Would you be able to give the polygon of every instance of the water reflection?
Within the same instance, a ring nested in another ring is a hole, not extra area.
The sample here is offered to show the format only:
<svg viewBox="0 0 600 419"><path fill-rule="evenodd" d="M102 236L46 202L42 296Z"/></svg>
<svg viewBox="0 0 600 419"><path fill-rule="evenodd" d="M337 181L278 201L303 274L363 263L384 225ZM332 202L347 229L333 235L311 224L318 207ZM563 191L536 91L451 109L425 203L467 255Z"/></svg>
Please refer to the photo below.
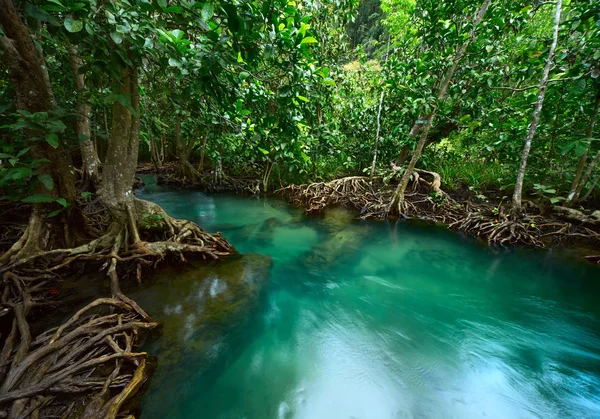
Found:
<svg viewBox="0 0 600 419"><path fill-rule="evenodd" d="M163 191L145 197L156 200L175 216L192 219L212 207L212 220L203 226L210 230L220 229L241 252L253 251L271 256L273 261L264 302L242 308L234 321L206 314L206 301L222 299L236 291L220 272L199 271L197 281L180 293L170 278L159 292L150 287L143 306L152 306L174 321L165 323L165 336L154 343L164 372L156 376L145 399L142 418L384 418L600 418L600 306L596 303L600 290L598 269L546 251L491 249L443 229L409 223L359 222L338 209L322 217L304 218L277 202L218 195L205 202L192 192ZM254 301L254 296L238 289L246 302ZM263 270L256 268L254 278L269 276ZM178 200L195 201L199 206L182 205ZM166 397L176 389L177 398Z"/></svg>

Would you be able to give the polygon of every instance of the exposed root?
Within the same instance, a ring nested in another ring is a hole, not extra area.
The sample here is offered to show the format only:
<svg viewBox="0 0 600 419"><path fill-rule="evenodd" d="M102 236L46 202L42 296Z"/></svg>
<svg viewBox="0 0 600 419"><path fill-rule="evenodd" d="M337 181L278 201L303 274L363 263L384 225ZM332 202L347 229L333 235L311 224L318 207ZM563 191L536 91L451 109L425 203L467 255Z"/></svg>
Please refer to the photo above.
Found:
<svg viewBox="0 0 600 419"><path fill-rule="evenodd" d="M535 247L543 247L544 245L540 238L533 221L526 219L516 221L503 214L496 215L488 213L478 212L470 214L466 217L450 225L449 227L481 238L491 244L500 245L523 244Z"/></svg>
<svg viewBox="0 0 600 419"><path fill-rule="evenodd" d="M74 248L39 251L27 257L19 259L0 268L2 274L0 317L10 325L10 331L3 341L0 353L0 417L66 417L76 411L80 417L95 418L114 418L130 411L126 401L135 395L148 377L147 353L133 351L139 342L140 334L157 326L138 304L123 294L119 282L118 266L135 273L136 279L141 282L142 268L152 267L170 255L184 261L186 256L195 256L209 260L222 258L234 252L232 246L219 234L210 234L192 222L169 217L160 206L147 201L133 200L122 222L113 221L102 235L86 244ZM111 283L112 297L98 299L77 312L64 324L35 337L31 335L28 318L32 312L53 303L48 297L50 281L56 281L57 274L77 265L81 270L88 262L106 271Z"/></svg>
<svg viewBox="0 0 600 419"><path fill-rule="evenodd" d="M342 205L358 209L362 218L384 218L389 215L390 203L394 204L394 191L392 186L385 184L381 178L355 177L346 177L327 182L322 182L305 185L291 185L274 192L288 199L292 204L305 207L307 213L319 212L328 206ZM438 194L429 190L432 184L419 177L415 178L420 180L424 187L420 189L418 180L413 185L413 191L404 195L401 214L445 223L455 221L460 214L459 207L444 191ZM429 174L434 172L425 172Z"/></svg>
<svg viewBox="0 0 600 419"><path fill-rule="evenodd" d="M0 356L0 416L13 418L22 417L62 417L70 407L64 403L65 396L81 409L88 404L85 411L91 413L90 404L94 409L93 417L114 418L125 400L133 396L145 378L146 353L132 352L138 341L140 332L154 328L157 324L139 315L127 302L118 297L98 299L80 310L59 328L52 329L33 338L30 333L27 318L32 310L47 303L47 288L48 276L26 277L5 271L2 284L2 307L4 315L13 314L11 333L5 340Z"/></svg>
<svg viewBox="0 0 600 419"><path fill-rule="evenodd" d="M179 188L197 188L204 191L211 192L222 192L229 191L242 194L257 195L261 192L260 186L261 182L255 179L248 179L229 176L222 174L218 178L208 175L202 175L193 179L183 176L178 175L176 171L171 170L161 173L158 178L158 184L172 186Z"/></svg>
<svg viewBox="0 0 600 419"><path fill-rule="evenodd" d="M370 179L366 177L349 177L305 185L290 185L275 192L295 205L304 207L307 213L319 212L329 206L341 205L353 208L359 211L362 218L384 218L392 214L398 216L419 218L447 224L451 228L479 238L493 245L522 244L537 247L576 239L591 244L600 244L600 233L595 223L599 214L584 215L578 211L568 211L569 220L576 219L579 223L566 222L562 219L540 214L525 214L520 220L512 220L508 215L508 210L486 203L472 205L470 201L463 203L458 203L440 188L441 178L434 172L418 170L414 173L412 184L402 199L394 194L393 186L384 184L381 179ZM424 177L428 177L433 180L429 183ZM559 211L563 217L566 211ZM595 262L595 256L588 259Z"/></svg>

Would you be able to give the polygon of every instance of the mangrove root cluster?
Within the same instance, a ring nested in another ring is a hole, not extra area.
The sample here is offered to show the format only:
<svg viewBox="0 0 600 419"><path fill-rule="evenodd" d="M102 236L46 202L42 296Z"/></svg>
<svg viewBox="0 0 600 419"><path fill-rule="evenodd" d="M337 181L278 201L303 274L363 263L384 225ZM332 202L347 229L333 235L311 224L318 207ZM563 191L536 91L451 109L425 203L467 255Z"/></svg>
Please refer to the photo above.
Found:
<svg viewBox="0 0 600 419"><path fill-rule="evenodd" d="M362 218L384 218L387 214L388 208L393 196L393 188L389 185L384 183L382 178L356 177L346 177L327 182L322 182L303 185L291 185L276 191L275 193L284 197L295 205L305 207L307 213L319 212L327 207L337 205L347 206L359 210ZM405 194L406 216L413 216L438 222L448 223L456 220L460 215L457 205L447 194L440 189L436 180L440 176L431 172L420 171L415 172L412 191ZM422 175L423 173L435 175L432 183L426 181Z"/></svg>
<svg viewBox="0 0 600 419"><path fill-rule="evenodd" d="M126 300L117 297L97 299L79 311L60 327L51 329L35 337L31 335L27 317L32 310L46 303L44 296L48 291L46 285L49 276L26 277L7 272L3 276L3 292L2 297L3 315L7 315L8 309L14 313L10 332L4 342L0 356L0 416L9 418L50 417L115 418L117 414L127 412L126 402L140 390L148 375L148 354L134 351L139 341L140 333L158 326L145 315L140 315Z"/></svg>
<svg viewBox="0 0 600 419"><path fill-rule="evenodd" d="M127 209L128 220L116 220L100 203L91 203L84 216L88 222L95 220L97 238L74 248L45 250L26 257L6 258L7 262L0 269L2 275L0 316L4 325L11 325L2 334L0 358L0 418L52 417L113 418L136 410L128 402L140 389L149 376L148 354L136 351L143 333L158 326L143 309L120 290L119 277L128 276L141 281L143 268L154 267L168 256L185 262L186 256L212 260L224 257L235 251L220 234L210 234L192 222L169 217L157 204L135 199ZM87 271L91 268L106 272L111 284L111 297L96 300L80 310L61 326L33 336L29 324L32 315L44 314L44 308L57 304L57 283L62 274Z"/></svg>
<svg viewBox="0 0 600 419"><path fill-rule="evenodd" d="M554 207L549 210L534 206L530 211L517 218L510 217L510 208L506 208L500 203L495 205L482 200L473 205L471 198L466 202L458 202L441 189L441 179L437 173L417 169L413 174L411 188L404 195L404 211L400 216L418 218L448 224L450 228L476 237L495 245L523 244L536 247L542 247L552 243L575 241L596 245L600 244L600 216L598 212L586 215L579 211L562 207ZM383 218L389 215L388 210L394 195L394 186L383 182L383 178L353 177L346 177L327 182L321 182L303 185L290 185L275 192L296 206L303 207L307 213L321 212L328 207L338 205L349 207L360 211L361 218ZM589 260L595 262L598 257L590 255ZM431 182L424 178L429 177Z"/></svg>

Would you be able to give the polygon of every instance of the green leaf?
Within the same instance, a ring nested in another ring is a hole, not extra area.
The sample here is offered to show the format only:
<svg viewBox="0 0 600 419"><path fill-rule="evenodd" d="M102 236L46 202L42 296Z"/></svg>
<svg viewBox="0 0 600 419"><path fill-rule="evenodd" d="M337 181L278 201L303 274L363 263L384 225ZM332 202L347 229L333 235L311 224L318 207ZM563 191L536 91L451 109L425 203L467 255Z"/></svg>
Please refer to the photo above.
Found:
<svg viewBox="0 0 600 419"><path fill-rule="evenodd" d="M81 196L84 201L87 201L89 197L93 195L93 193L91 192L83 192L82 191Z"/></svg>
<svg viewBox="0 0 600 419"><path fill-rule="evenodd" d="M16 157L18 158L22 156L27 153L30 149L30 147L27 147L23 149L19 151L19 152Z"/></svg>
<svg viewBox="0 0 600 419"><path fill-rule="evenodd" d="M49 133L45 135L45 138L46 142L54 148L57 148L59 144L59 140L57 134L51 133Z"/></svg>
<svg viewBox="0 0 600 419"><path fill-rule="evenodd" d="M269 153L269 151L262 148L258 147L259 151L261 151L264 155L268 155Z"/></svg>
<svg viewBox="0 0 600 419"><path fill-rule="evenodd" d="M58 203L65 208L68 207L68 203L65 198L57 198L56 201Z"/></svg>
<svg viewBox="0 0 600 419"><path fill-rule="evenodd" d="M311 44L319 42L313 37L310 37L310 36L302 39L301 44Z"/></svg>
<svg viewBox="0 0 600 419"><path fill-rule="evenodd" d="M42 174L44 175L38 175L38 178L42 184L46 187L46 189L50 191L53 189L54 183L52 177L46 174Z"/></svg>
<svg viewBox="0 0 600 419"><path fill-rule="evenodd" d="M179 40L183 38L184 34L184 32L178 29L175 29L170 32L174 39Z"/></svg>
<svg viewBox="0 0 600 419"><path fill-rule="evenodd" d="M241 81L242 79L242 81L246 79L249 75L249 73L244 71L240 72L239 77Z"/></svg>
<svg viewBox="0 0 600 419"><path fill-rule="evenodd" d="M309 99L303 96L299 95L297 95L297 98L305 102L309 102Z"/></svg>
<svg viewBox="0 0 600 419"><path fill-rule="evenodd" d="M121 34L117 32L112 32L111 31L110 36L115 43L117 44L121 44L123 40L122 34Z"/></svg>
<svg viewBox="0 0 600 419"><path fill-rule="evenodd" d="M116 31L119 33L124 34L128 33L132 30L131 29L129 26L125 25L117 25L116 27Z"/></svg>
<svg viewBox="0 0 600 419"><path fill-rule="evenodd" d="M33 175L33 171L30 168L26 167L22 167L20 168L16 168L12 170L11 171L13 180L25 179L28 178Z"/></svg>
<svg viewBox="0 0 600 419"><path fill-rule="evenodd" d="M236 6L232 4L224 4L223 8L227 14L227 23L228 27L232 33L236 34L241 31L241 21L238 15Z"/></svg>
<svg viewBox="0 0 600 419"><path fill-rule="evenodd" d="M183 64L179 61L173 58L169 58L168 62L170 66L177 67L181 67L182 65Z"/></svg>
<svg viewBox="0 0 600 419"><path fill-rule="evenodd" d="M62 212L62 208L61 210L57 210L50 212L47 216L47 218L51 218L61 213Z"/></svg>
<svg viewBox="0 0 600 419"><path fill-rule="evenodd" d="M208 2L204 4L204 5L201 12L202 18L206 21L210 20L212 17L214 13L214 9L212 3Z"/></svg>
<svg viewBox="0 0 600 419"><path fill-rule="evenodd" d="M36 194L27 197L22 200L22 202L29 203L41 203L52 202L56 199L48 195L44 194Z"/></svg>
<svg viewBox="0 0 600 419"><path fill-rule="evenodd" d="M70 17L67 17L64 22L64 26L67 30L68 32L75 33L81 31L83 28L83 23Z"/></svg>

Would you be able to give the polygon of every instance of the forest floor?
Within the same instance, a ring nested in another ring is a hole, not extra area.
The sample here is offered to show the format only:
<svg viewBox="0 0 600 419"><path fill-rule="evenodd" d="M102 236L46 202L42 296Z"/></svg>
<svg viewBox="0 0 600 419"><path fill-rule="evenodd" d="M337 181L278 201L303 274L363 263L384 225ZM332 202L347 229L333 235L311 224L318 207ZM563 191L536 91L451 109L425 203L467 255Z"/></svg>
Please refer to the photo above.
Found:
<svg viewBox="0 0 600 419"><path fill-rule="evenodd" d="M404 210L399 217L421 219L443 224L449 228L475 237L492 245L522 245L536 247L563 247L574 249L588 262L600 264L600 210L577 209L551 204L545 199L532 196L523 200L524 212L518 220L514 220L510 212L510 200L504 191L489 191L484 195L473 192L466 187L456 191L444 192L442 181L435 172L418 170L406 192ZM306 213L318 213L331 206L339 205L356 210L359 216L366 219L383 219L387 217L391 200L396 186L393 182L388 184L380 178L350 176L329 181L300 185L285 185L275 190L274 194L285 199L293 205L304 209ZM210 192L228 191L246 194L260 194L260 180L225 176L226 181L217 182L208 174L193 182L177 177L174 164L167 164L158 173L158 183L176 187L196 188ZM156 173L153 166L147 164L140 167L141 171L147 173Z"/></svg>

